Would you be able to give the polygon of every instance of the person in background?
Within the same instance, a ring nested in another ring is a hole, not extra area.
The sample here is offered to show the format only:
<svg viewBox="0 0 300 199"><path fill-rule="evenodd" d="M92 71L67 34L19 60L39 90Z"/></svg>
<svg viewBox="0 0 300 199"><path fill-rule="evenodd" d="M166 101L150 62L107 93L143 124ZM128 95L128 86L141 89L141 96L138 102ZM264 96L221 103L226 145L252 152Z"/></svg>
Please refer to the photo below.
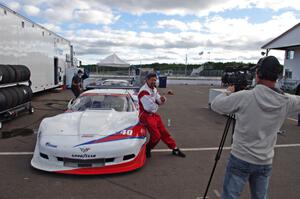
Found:
<svg viewBox="0 0 300 199"><path fill-rule="evenodd" d="M82 88L82 77L83 73L82 70L78 70L77 74L74 75L72 79L72 82L71 89L73 93L76 98L80 95Z"/></svg>
<svg viewBox="0 0 300 199"><path fill-rule="evenodd" d="M185 157L185 154L178 148L176 143L174 139L173 139L168 131L165 127L160 116L157 112L158 111L158 107L166 102L166 98L164 96L160 96L156 88L157 77L155 73L149 73L146 77L146 82L141 88L138 94L139 110L139 114L140 122L144 124L148 130L150 134L150 139L146 147L146 155L149 159L151 156L151 151L157 144L161 140L171 149L173 155L181 157Z"/></svg>
<svg viewBox="0 0 300 199"><path fill-rule="evenodd" d="M215 111L222 114L235 114L236 121L236 125L234 130L232 148L224 178L222 199L239 199L246 183L249 181L251 194L251 198L260 199L264 199L268 198L268 189L272 168L272 163L274 155L274 148L277 138L277 133L287 117L290 115L300 112L300 97L284 93L278 89L274 87L280 71L280 64L276 57L272 56L267 56L259 60L256 66L256 79L257 85L251 90L246 90L235 92L235 86L229 86L226 92L219 95L212 101L211 108Z"/></svg>

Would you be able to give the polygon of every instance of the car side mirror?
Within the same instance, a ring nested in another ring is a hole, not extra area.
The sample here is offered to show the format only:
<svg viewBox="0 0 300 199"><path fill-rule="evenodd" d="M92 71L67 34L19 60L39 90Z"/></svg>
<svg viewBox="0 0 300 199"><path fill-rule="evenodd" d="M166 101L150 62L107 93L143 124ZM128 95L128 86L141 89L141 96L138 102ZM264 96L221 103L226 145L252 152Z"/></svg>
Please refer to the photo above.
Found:
<svg viewBox="0 0 300 199"><path fill-rule="evenodd" d="M73 97L69 102L67 107L69 108L67 109L71 109L71 108L75 100Z"/></svg>

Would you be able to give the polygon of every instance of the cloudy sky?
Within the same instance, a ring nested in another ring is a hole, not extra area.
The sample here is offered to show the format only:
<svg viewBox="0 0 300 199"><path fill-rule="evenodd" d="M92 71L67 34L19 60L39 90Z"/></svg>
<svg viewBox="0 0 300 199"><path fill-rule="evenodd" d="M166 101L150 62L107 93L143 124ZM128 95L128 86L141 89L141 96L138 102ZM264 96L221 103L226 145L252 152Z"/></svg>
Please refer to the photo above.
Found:
<svg viewBox="0 0 300 199"><path fill-rule="evenodd" d="M114 52L122 58L132 64L160 62L161 63L185 63L186 54L188 63L202 63L208 61L233 61L256 62L260 56L261 46L300 22L300 0L294 0L176 0L0 0L3 4L64 37L70 40L74 46L78 58L82 60L84 64L94 64ZM270 52L282 59L284 52Z"/></svg>

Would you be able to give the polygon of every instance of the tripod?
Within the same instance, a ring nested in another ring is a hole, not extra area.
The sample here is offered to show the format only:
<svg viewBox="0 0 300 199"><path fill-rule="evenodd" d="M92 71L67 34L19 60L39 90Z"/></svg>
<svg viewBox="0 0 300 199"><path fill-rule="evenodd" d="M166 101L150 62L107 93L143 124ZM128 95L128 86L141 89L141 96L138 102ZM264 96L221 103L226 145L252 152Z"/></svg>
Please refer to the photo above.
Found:
<svg viewBox="0 0 300 199"><path fill-rule="evenodd" d="M230 114L227 120L222 137L221 142L220 142L218 150L215 157L215 162L209 179L205 192L203 199L205 199L207 195L210 185L211 181L213 176L219 159L220 159L221 155L226 139L231 123L231 122L233 123L232 128L232 134L233 136L235 125L235 118L234 114ZM231 141L232 143L232 140Z"/></svg>

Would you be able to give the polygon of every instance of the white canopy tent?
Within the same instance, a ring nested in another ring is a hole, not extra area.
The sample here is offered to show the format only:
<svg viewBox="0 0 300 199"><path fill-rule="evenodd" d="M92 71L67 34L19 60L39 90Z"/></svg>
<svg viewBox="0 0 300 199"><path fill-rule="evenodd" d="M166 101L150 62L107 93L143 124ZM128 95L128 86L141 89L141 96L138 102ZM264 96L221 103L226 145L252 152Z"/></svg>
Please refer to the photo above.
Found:
<svg viewBox="0 0 300 199"><path fill-rule="evenodd" d="M129 68L130 66L130 64L126 62L121 59L114 53L113 54L100 61L101 62L97 63L97 66L102 67L106 67L123 68Z"/></svg>

